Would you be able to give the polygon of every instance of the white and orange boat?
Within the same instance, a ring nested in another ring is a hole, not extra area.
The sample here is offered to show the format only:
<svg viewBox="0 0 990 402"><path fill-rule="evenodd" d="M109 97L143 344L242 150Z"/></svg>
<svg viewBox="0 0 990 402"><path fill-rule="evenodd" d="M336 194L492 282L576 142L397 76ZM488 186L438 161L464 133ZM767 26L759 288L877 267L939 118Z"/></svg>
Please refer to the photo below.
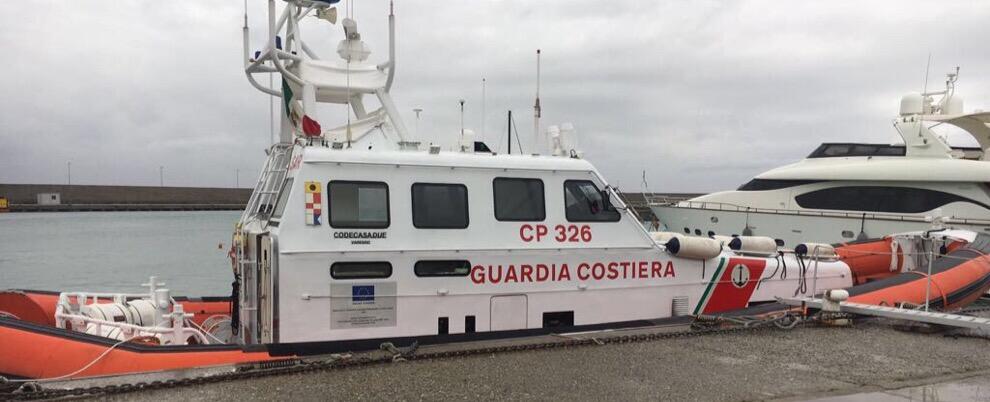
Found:
<svg viewBox="0 0 990 402"><path fill-rule="evenodd" d="M307 355L377 348L382 342L423 344L579 330L651 325L670 317L718 313L774 301L779 297L813 296L826 289L850 288L860 275L852 258L842 259L843 248L810 244L784 250L771 239L750 237L721 240L646 231L599 172L571 145L569 125L547 127L549 148L542 154L496 154L465 132L452 151L437 145L423 146L409 135L390 95L396 64L393 39L388 60L374 65L353 19L343 19L344 38L337 47L338 61L324 61L301 39L299 26L335 20L331 1L287 0L279 14L274 0L269 0L269 38L263 50L251 55L245 16L245 65L250 83L265 93L282 98L280 143L273 145L254 193L235 228L232 247L233 293L229 298L178 298L152 277L145 292L132 294L18 291L0 292L0 374L37 380L87 377L289 359ZM972 235L942 258L965 261L932 273L946 307L962 304L990 287L985 235ZM879 302L920 301L914 280L863 292ZM325 130L316 111L319 103L345 105L353 117L344 126ZM282 83L276 88L261 86L253 75L279 73ZM394 15L390 9L389 28L394 38ZM365 98L379 107L370 111ZM924 238L935 245L938 235Z"/></svg>

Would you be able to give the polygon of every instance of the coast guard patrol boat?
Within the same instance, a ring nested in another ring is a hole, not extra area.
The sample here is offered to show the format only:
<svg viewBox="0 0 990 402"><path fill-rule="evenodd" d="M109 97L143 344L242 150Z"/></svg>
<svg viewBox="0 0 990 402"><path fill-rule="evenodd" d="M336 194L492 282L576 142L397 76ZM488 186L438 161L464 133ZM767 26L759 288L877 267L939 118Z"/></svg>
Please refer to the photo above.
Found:
<svg viewBox="0 0 990 402"><path fill-rule="evenodd" d="M807 243L786 250L769 237L708 238L646 231L599 172L569 143L572 130L549 128L547 155L498 155L466 135L452 151L417 142L405 128L390 91L396 73L394 12L389 12L389 58L375 65L352 17L341 20L344 35L334 60L322 60L300 35L300 25L337 21L332 1L286 0L279 13L274 0L269 0L268 38L261 50L252 54L245 15L244 60L248 81L262 92L280 98L280 136L269 155L246 210L237 222L230 254L234 277L232 297L176 298L153 277L146 293L125 294L12 290L0 292L0 375L49 380L281 360L322 353L374 349L387 342L404 345L639 325L644 327L673 316L715 314L789 297L807 296L872 280L889 280L851 289L852 300L871 304L936 303L947 309L970 303L990 286L989 238L972 234L898 238L852 250ZM349 115L340 127L325 129L317 105L346 106ZM924 239L931 260L915 260L914 245ZM259 85L257 74L278 74L280 86ZM926 276L939 285L930 296L923 284ZM928 265L928 276L900 270ZM935 258L931 253L941 246L952 256Z"/></svg>
<svg viewBox="0 0 990 402"><path fill-rule="evenodd" d="M390 38L388 60L375 64L353 18L345 18L336 60L321 60L300 37L299 25L306 14L328 15L325 2L288 0L280 17L271 2L269 39L264 50L250 55L246 28L244 54L250 83L263 92L281 98L281 132L235 234L234 266L237 278L239 318L235 324L241 343L309 342L512 330L625 322L744 306L753 301L769 301L776 295L794 296L801 277L795 254L779 255L774 245L755 258L723 250L719 242L677 237L678 251L696 258L679 257L644 230L599 172L574 149L567 148L567 131L552 130L548 155L496 155L468 137L453 152L412 139L395 106L390 92L396 71L394 13L389 16ZM849 268L839 261L818 263L818 289L850 286ZM353 120L329 130L315 112L319 103L348 106ZM259 85L255 74L278 73L282 82L278 89ZM791 275L763 278L778 265L786 265ZM808 286L798 293L813 294Z"/></svg>
<svg viewBox="0 0 990 402"><path fill-rule="evenodd" d="M851 270L829 246L808 245L803 251L783 250L769 238L709 239L646 231L599 172L570 143L573 129L550 127L546 155L497 155L465 134L453 150L420 143L409 134L390 93L396 72L395 17L389 6L389 50L387 60L374 64L354 18L340 20L344 32L333 59L323 59L302 39L300 25L336 23L334 1L269 0L268 38L259 51L252 51L245 14L243 58L248 82L264 93L279 98L280 133L247 206L236 225L230 255L235 280L231 298L179 298L152 277L146 293L43 292L19 291L0 292L0 356L0 372L26 378L68 378L282 359L304 355L378 347L383 342L431 342L647 324L672 316L710 314L775 300L776 296L811 296L823 290L853 285ZM317 107L348 109L347 118L332 129ZM280 84L266 87L256 77L275 73Z"/></svg>

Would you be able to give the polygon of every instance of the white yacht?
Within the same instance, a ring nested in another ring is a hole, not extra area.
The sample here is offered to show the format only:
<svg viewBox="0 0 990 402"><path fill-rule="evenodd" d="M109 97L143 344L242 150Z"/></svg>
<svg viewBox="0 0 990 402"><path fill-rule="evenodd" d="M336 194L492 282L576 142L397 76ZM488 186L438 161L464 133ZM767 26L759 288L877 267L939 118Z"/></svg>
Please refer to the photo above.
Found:
<svg viewBox="0 0 990 402"><path fill-rule="evenodd" d="M900 114L894 121L894 125L904 144L824 143L802 161L764 172L734 191L724 191L674 203L653 203L650 207L667 230L699 235L758 235L774 237L789 245L802 241L836 243L877 237L893 233L928 229L932 220L940 220L948 227L990 232L990 129L990 112L963 113L962 101L955 93L955 83L958 77L958 69L948 75L945 90L907 95L901 99ZM932 129L945 124L957 127L974 137L979 146L969 148L953 147Z"/></svg>

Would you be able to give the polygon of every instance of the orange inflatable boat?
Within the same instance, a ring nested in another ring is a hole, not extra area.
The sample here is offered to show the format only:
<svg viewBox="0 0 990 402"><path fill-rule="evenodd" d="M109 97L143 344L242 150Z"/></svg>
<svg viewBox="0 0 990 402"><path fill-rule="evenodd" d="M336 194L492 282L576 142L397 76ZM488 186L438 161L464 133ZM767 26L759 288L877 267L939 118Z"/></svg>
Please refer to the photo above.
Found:
<svg viewBox="0 0 990 402"><path fill-rule="evenodd" d="M925 304L929 267L931 274L931 287L928 301L931 308L947 311L963 308L986 294L990 287L990 235L964 231L947 231L938 235L941 241L935 241L936 250L931 250L930 241L920 241L922 233L917 233L837 246L835 250L842 260L850 266L856 285L848 288L849 302L888 306ZM781 303L769 303L722 314L728 316L758 316L793 308ZM929 265L927 256L934 256Z"/></svg>
<svg viewBox="0 0 990 402"><path fill-rule="evenodd" d="M964 307L984 295L990 287L990 235L983 234L976 236L970 243L958 239L947 242L944 248L932 251L937 257L930 263L931 275L930 307L948 310ZM919 305L926 302L925 297L928 280L928 267L925 260L922 263L898 273L889 276L860 284L849 289L849 302L891 306L903 303ZM910 265L915 260L908 255L899 257L903 265ZM888 267L894 257L888 252Z"/></svg>
<svg viewBox="0 0 990 402"><path fill-rule="evenodd" d="M930 250L929 241L925 239L924 232L908 233L888 236L878 239L872 239L835 245L835 252L851 269L855 285L859 285L911 271L928 270L920 265L924 265L926 254L930 252L936 256L944 256L968 244L978 247L975 243L977 237L974 232L947 230L929 233L928 237L935 239L935 250Z"/></svg>
<svg viewBox="0 0 990 402"><path fill-rule="evenodd" d="M106 337L57 328L55 321L58 293L37 291L2 291L0 297L0 374L16 378L72 378L189 368L286 359L292 356L273 356L266 350L249 350L237 345L185 345L179 346L159 345L150 338L120 342ZM190 320L201 326L211 317L230 315L230 299L217 297L200 299L177 298L192 316Z"/></svg>

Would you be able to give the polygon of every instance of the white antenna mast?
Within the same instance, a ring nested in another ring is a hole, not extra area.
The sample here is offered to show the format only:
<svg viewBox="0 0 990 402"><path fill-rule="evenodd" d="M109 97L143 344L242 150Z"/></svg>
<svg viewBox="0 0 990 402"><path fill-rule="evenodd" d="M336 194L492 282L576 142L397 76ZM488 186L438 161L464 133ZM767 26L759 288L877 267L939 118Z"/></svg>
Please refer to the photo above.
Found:
<svg viewBox="0 0 990 402"><path fill-rule="evenodd" d="M270 145L276 142L275 137L274 106L274 95L269 94L269 106L270 128L270 132L269 139ZM269 84L268 82L269 88L273 88L273 73L269 73Z"/></svg>
<svg viewBox="0 0 990 402"><path fill-rule="evenodd" d="M537 67L536 96L534 106L534 117L533 148L533 153L537 154L537 149L539 134L541 113L541 109L539 93L540 89L540 62L541 50L538 48L536 52L537 56Z"/></svg>
<svg viewBox="0 0 990 402"><path fill-rule="evenodd" d="M484 142L485 138L486 116L486 80L483 76L482 81L482 88L481 111L482 116L481 123L481 141Z"/></svg>
<svg viewBox="0 0 990 402"><path fill-rule="evenodd" d="M930 96L927 92L927 88L930 70L931 62L931 52L929 52L926 67L926 73L923 87L922 96L922 112L919 121L924 123L924 115L931 113L930 108ZM918 125L918 136L922 138L922 132L924 129L923 123Z"/></svg>
<svg viewBox="0 0 990 402"><path fill-rule="evenodd" d="M465 102L464 98L459 100L460 110L460 140L464 140L464 106Z"/></svg>
<svg viewBox="0 0 990 402"><path fill-rule="evenodd" d="M270 124L269 123L270 129L269 136L267 139L268 146L270 146L276 142L275 135L274 108L274 95L269 93L269 103L268 108ZM244 0L244 13L243 30L245 38L245 42L247 42L248 22L248 5L247 0ZM268 87L273 89L273 73L269 73L268 82L269 80ZM247 49L245 46L245 57L247 57Z"/></svg>

